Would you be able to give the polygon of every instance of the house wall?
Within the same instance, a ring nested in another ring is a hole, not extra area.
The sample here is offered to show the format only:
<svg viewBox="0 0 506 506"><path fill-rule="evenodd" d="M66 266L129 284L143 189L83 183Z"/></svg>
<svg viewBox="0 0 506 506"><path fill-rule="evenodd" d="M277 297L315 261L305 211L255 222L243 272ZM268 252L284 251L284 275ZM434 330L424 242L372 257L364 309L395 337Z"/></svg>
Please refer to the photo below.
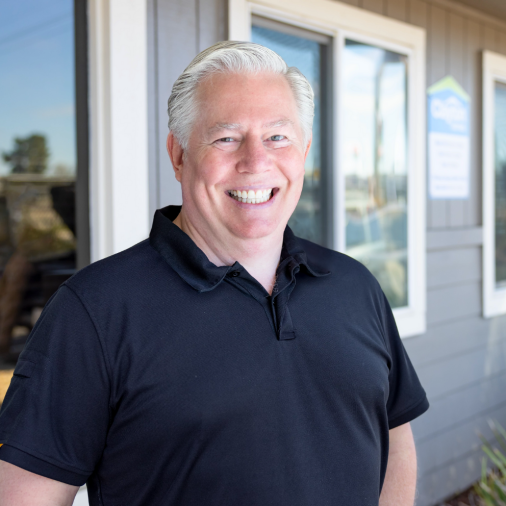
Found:
<svg viewBox="0 0 506 506"><path fill-rule="evenodd" d="M453 75L470 95L472 115L471 140L471 191L468 200L427 201L427 333L403 341L432 403L430 410L412 424L417 444L419 464L418 506L431 506L455 492L465 488L479 476L482 455L478 432L491 437L487 419L496 419L506 425L506 316L487 320L482 318L482 278L481 255L482 238L481 104L481 51L485 49L506 55L506 23L478 15L447 0L341 0L346 3L425 28L427 32L427 87L449 74ZM198 52L215 42L226 38L227 0L149 0L149 27L150 201L152 209L181 201L179 185L175 180L165 148L167 129L166 102L175 79Z"/></svg>

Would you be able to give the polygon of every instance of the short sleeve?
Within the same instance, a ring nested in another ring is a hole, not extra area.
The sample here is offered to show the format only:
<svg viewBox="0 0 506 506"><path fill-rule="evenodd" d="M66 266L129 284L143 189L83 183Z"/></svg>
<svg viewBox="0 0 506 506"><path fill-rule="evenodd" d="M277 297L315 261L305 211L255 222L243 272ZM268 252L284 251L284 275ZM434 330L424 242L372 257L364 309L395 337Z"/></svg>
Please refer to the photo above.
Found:
<svg viewBox="0 0 506 506"><path fill-rule="evenodd" d="M68 287L63 285L47 304L31 334L15 368L13 377L0 411L0 459L37 474L72 485L82 485L93 472L103 452L110 419L110 384L106 361L96 327L78 296Z"/></svg>
<svg viewBox="0 0 506 506"><path fill-rule="evenodd" d="M387 402L387 409L389 430L409 422L424 413L430 407L426 395L399 335L393 314L386 297L382 294L383 310L382 321L386 343L391 358L389 376L389 394Z"/></svg>

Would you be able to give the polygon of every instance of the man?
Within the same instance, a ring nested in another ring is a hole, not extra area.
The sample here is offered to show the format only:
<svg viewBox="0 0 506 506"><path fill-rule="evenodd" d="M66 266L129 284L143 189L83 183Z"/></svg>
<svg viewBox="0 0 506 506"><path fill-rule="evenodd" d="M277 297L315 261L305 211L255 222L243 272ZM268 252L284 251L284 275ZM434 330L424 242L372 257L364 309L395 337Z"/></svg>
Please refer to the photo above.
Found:
<svg viewBox="0 0 506 506"><path fill-rule="evenodd" d="M310 146L313 110L312 91L306 79L269 49L252 43L222 42L199 54L174 85L169 102L170 132L166 145L183 195L183 207L169 207L156 212L150 239L79 272L62 286L46 307L22 355L0 415L0 505L5 506L70 505L79 485L87 482L91 505L168 506L290 506L335 505L358 506L412 506L415 492L416 456L409 421L427 410L428 402L399 338L390 308L376 281L362 265L348 257L294 237L286 225L298 201L303 183L305 159Z"/></svg>

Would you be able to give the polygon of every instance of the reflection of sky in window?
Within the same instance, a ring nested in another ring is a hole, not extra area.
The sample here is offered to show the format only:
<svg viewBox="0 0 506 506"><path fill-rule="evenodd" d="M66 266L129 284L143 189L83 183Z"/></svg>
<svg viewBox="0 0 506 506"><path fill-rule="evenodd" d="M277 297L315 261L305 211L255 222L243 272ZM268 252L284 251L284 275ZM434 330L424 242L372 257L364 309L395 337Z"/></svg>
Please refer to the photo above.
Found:
<svg viewBox="0 0 506 506"><path fill-rule="evenodd" d="M406 98L406 68L401 56L379 48L362 44L347 42L344 53L344 104L343 124L344 140L344 169L346 174L356 174L361 177L368 177L374 172L375 114L375 97L379 92L379 110L382 121L382 141L383 147L378 168L380 173L406 174L406 126L405 122ZM383 63L382 74L379 86L376 79Z"/></svg>
<svg viewBox="0 0 506 506"><path fill-rule="evenodd" d="M318 42L256 26L252 26L252 41L270 48L282 57L288 66L295 66L303 73L310 83L315 94L315 115L313 127L313 143L310 152L306 161L306 167L309 171L313 168L320 168L320 157L319 114L320 100L319 93L320 71L320 48Z"/></svg>
<svg viewBox="0 0 506 506"><path fill-rule="evenodd" d="M26 137L33 133L45 134L51 152L48 175L58 163L75 170L74 78L73 2L69 0L0 0L0 152L12 150L14 137ZM6 175L10 169L0 156L0 175Z"/></svg>
<svg viewBox="0 0 506 506"><path fill-rule="evenodd" d="M495 135L496 143L496 158L497 168L506 164L506 84L500 83L496 83L495 88L495 123L496 137Z"/></svg>

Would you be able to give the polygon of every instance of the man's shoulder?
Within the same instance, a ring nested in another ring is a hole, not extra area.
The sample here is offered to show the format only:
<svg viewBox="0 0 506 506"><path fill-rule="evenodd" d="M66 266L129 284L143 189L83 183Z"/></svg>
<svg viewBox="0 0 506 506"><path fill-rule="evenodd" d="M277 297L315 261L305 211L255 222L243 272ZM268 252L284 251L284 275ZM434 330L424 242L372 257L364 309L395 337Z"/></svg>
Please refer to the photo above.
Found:
<svg viewBox="0 0 506 506"><path fill-rule="evenodd" d="M160 256L151 246L147 239L125 250L95 262L80 270L64 283L79 296L88 294L94 297L106 298L110 296L125 295L139 290L141 286L148 285L160 276L160 269L164 269L167 276L167 265Z"/></svg>

